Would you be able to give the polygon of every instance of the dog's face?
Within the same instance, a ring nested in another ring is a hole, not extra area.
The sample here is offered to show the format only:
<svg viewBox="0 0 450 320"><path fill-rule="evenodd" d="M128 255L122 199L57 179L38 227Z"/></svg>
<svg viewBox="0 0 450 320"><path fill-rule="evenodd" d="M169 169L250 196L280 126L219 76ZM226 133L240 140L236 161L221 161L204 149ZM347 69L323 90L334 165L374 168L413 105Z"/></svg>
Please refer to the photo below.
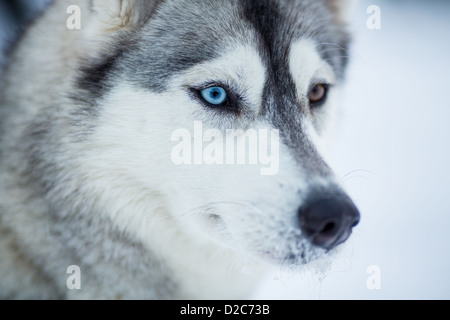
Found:
<svg viewBox="0 0 450 320"><path fill-rule="evenodd" d="M116 37L121 49L112 49L106 63L91 62L79 77L78 85L83 95L94 96L97 101L96 113L101 115L90 139L95 149L91 156L106 166L115 177L118 186L131 185L141 193L123 191L128 196L133 195L124 206L141 206L148 194L158 195L162 200L167 217L178 228L200 242L216 242L226 247L250 252L280 263L303 263L345 241L360 218L357 209L342 189L325 161L322 149L329 124L333 117L346 63L348 38L337 12L339 1L224 0L210 1L168 0L155 2L125 1L130 7L126 14L132 26ZM130 228L142 228L140 217L129 217L136 220L135 226L128 222Z"/></svg>

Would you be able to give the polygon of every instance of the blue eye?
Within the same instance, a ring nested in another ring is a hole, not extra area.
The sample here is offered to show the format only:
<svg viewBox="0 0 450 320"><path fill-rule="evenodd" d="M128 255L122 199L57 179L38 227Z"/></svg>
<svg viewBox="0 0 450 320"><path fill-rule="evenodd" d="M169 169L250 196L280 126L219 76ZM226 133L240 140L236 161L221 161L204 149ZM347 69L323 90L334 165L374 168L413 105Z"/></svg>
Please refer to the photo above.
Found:
<svg viewBox="0 0 450 320"><path fill-rule="evenodd" d="M225 103L227 99L227 94L226 90L221 87L209 87L211 88L204 89L200 91L201 95L205 101L213 105L217 105L217 106L221 105Z"/></svg>

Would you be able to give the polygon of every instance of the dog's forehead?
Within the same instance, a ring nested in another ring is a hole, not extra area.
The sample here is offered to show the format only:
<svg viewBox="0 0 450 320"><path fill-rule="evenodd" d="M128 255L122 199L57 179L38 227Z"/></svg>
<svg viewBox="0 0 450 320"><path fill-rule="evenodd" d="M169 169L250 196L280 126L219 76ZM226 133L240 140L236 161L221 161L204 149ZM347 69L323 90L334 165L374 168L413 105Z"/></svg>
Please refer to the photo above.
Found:
<svg viewBox="0 0 450 320"><path fill-rule="evenodd" d="M162 3L157 13L139 33L140 38L134 42L134 49L125 55L134 63L128 63L127 68L131 76L140 75L136 82L156 91L163 91L168 79L175 74L182 72L198 64L217 58L230 46L245 44L255 48L268 69L277 70L281 68L288 69L289 55L292 44L301 39L310 39L316 43L318 52L332 67L338 79L343 74L346 58L345 49L347 45L347 38L345 32L333 22L332 16L322 0L219 0L211 1L169 0ZM133 66L147 66L138 70L132 70Z"/></svg>
<svg viewBox="0 0 450 320"><path fill-rule="evenodd" d="M332 13L328 9L325 0L263 0L259 1L247 0L240 0L245 19L250 22L253 28L259 37L259 46L266 54L266 59L276 69L286 65L290 55L292 46L302 40L307 40L314 44L321 57L332 66L337 77L341 79L347 60L346 50L350 39L342 25L337 24Z"/></svg>
<svg viewBox="0 0 450 320"><path fill-rule="evenodd" d="M205 36L211 43L218 44L231 38L244 40L249 38L249 32L254 31L265 46L278 51L297 39L308 37L315 38L322 43L326 40L330 43L346 40L341 27L337 25L324 0L217 0L213 1L169 0L162 3L157 26L165 29L175 35L183 36L182 40L195 41L196 37L200 38Z"/></svg>

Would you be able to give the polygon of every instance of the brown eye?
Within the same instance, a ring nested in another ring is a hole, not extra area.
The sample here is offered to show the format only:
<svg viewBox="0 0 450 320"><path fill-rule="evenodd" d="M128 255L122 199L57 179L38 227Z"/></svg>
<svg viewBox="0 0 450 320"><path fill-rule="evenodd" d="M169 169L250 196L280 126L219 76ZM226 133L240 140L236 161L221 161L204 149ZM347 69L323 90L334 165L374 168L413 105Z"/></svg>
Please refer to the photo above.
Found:
<svg viewBox="0 0 450 320"><path fill-rule="evenodd" d="M324 103L327 97L329 86L325 84L316 84L311 90L309 94L309 98L311 105L315 105Z"/></svg>

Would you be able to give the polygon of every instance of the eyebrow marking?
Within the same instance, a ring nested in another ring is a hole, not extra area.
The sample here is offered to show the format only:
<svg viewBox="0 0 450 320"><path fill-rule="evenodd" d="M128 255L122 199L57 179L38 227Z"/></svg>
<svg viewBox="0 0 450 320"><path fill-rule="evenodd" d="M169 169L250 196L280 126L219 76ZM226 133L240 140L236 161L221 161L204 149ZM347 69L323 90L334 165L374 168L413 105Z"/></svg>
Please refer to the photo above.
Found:
<svg viewBox="0 0 450 320"><path fill-rule="evenodd" d="M182 86L201 87L207 84L223 84L234 90L236 95L242 98L245 103L257 113L259 108L261 107L263 94L267 76L267 70L260 55L254 47L247 45L239 45L230 48L223 54L217 58L206 61L189 69L182 78Z"/></svg>
<svg viewBox="0 0 450 320"><path fill-rule="evenodd" d="M332 67L322 58L316 48L316 45L313 40L307 39L301 39L293 43L290 51L289 64L290 73L296 85L297 94L300 99L306 97L312 84L313 83L317 84L324 83L333 86L336 80Z"/></svg>

